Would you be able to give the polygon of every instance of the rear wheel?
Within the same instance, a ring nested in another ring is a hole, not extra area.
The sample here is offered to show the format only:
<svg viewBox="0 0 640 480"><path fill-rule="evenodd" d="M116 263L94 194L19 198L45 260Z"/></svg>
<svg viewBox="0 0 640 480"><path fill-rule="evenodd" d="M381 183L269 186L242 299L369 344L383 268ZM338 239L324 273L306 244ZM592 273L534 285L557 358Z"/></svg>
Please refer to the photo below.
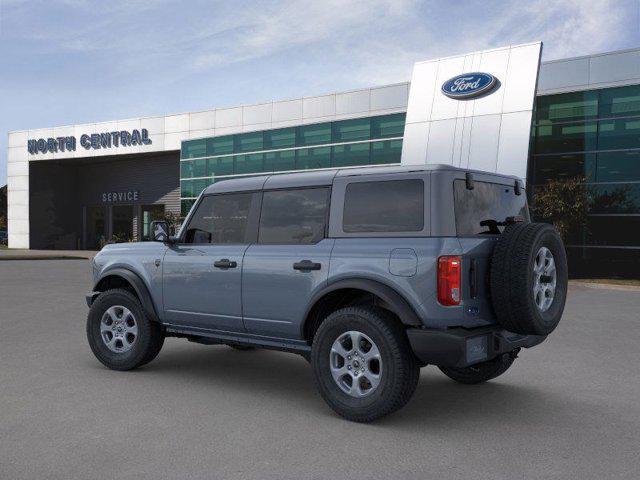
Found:
<svg viewBox="0 0 640 480"><path fill-rule="evenodd" d="M393 412L405 405L415 390L419 377L419 367L409 345L404 329L393 316L384 310L372 307L349 307L334 311L321 325L314 338L311 355L311 360L318 388L323 398L332 409L346 419L359 422L369 422Z"/></svg>
<svg viewBox="0 0 640 480"><path fill-rule="evenodd" d="M96 358L107 367L116 370L130 370L146 364L155 358L161 349L164 341L164 336L161 326L147 317L138 299L129 291L122 289L113 289L100 294L92 304L87 318L86 331L89 344Z"/></svg>
<svg viewBox="0 0 640 480"><path fill-rule="evenodd" d="M438 367L442 372L450 378L460 383L467 384L475 384L482 383L495 378L506 372L514 362L515 355L506 353L491 360L467 367L461 368Z"/></svg>

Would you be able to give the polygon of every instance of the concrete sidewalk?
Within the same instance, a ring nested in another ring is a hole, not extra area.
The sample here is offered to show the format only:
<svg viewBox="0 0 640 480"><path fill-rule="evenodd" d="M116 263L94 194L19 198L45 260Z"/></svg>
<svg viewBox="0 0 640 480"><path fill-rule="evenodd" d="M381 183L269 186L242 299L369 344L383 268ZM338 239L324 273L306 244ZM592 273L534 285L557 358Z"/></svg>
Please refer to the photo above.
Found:
<svg viewBox="0 0 640 480"><path fill-rule="evenodd" d="M17 249L0 249L0 261L5 260L49 260L72 259L91 259L97 252L95 251L69 250L39 250Z"/></svg>

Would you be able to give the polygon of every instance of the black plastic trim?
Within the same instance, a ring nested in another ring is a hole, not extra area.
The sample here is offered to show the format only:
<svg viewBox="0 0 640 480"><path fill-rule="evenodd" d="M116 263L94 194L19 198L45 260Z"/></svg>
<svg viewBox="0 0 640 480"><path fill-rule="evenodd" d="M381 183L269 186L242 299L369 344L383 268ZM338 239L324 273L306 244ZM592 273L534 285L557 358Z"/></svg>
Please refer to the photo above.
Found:
<svg viewBox="0 0 640 480"><path fill-rule="evenodd" d="M304 317L305 321L302 326L304 329L304 324L308 318L309 314L318 301L319 301L327 294L340 289L357 289L365 291L375 295L382 299L399 318L403 324L415 326L421 326L422 322L409 303L405 300L403 296L396 292L393 288L374 280L358 278L352 279L344 279L331 283L316 294L311 300Z"/></svg>
<svg viewBox="0 0 640 480"><path fill-rule="evenodd" d="M94 286L94 291L102 293L98 288L98 286L105 278L112 276L120 277L127 281L132 286L141 302L146 314L154 321L160 321L150 294L144 282L137 274L130 270L123 268L115 268L104 272Z"/></svg>
<svg viewBox="0 0 640 480"><path fill-rule="evenodd" d="M518 348L530 348L543 342L546 336L516 334L505 330L499 326L489 326L470 329L460 328L453 328L445 330L434 330L414 328L407 329L407 334L413 351L423 364L429 364L441 366L461 368L492 359L502 354L511 352ZM467 356L467 340L486 337L486 356L480 361L468 361Z"/></svg>

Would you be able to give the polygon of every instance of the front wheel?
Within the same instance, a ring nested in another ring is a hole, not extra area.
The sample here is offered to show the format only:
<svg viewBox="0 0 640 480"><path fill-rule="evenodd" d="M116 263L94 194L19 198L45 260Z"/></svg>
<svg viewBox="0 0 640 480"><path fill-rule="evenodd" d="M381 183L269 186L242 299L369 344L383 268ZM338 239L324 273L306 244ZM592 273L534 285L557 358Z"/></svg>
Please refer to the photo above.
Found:
<svg viewBox="0 0 640 480"><path fill-rule="evenodd" d="M116 370L130 370L146 364L156 357L163 345L164 337L161 326L147 317L141 304L137 297L127 290L119 289L113 289L100 294L92 304L87 318L86 331L89 344L96 358L108 368Z"/></svg>
<svg viewBox="0 0 640 480"><path fill-rule="evenodd" d="M384 310L372 307L348 307L333 312L321 325L314 338L311 355L311 361L320 394L329 406L338 414L349 420L359 422L369 422L396 411L406 404L414 392L419 378L419 367L411 349L404 329L393 316Z"/></svg>

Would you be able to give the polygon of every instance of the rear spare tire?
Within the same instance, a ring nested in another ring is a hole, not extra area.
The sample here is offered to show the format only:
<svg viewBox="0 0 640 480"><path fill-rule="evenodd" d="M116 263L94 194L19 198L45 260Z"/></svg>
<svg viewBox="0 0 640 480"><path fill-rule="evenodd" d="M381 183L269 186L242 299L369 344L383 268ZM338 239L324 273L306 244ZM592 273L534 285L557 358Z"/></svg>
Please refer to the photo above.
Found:
<svg viewBox="0 0 640 480"><path fill-rule="evenodd" d="M560 236L552 225L541 223L517 223L507 226L500 236L492 257L490 272L491 299L499 323L507 330L520 334L547 335L555 329L559 322L565 306L568 279L566 253Z"/></svg>

